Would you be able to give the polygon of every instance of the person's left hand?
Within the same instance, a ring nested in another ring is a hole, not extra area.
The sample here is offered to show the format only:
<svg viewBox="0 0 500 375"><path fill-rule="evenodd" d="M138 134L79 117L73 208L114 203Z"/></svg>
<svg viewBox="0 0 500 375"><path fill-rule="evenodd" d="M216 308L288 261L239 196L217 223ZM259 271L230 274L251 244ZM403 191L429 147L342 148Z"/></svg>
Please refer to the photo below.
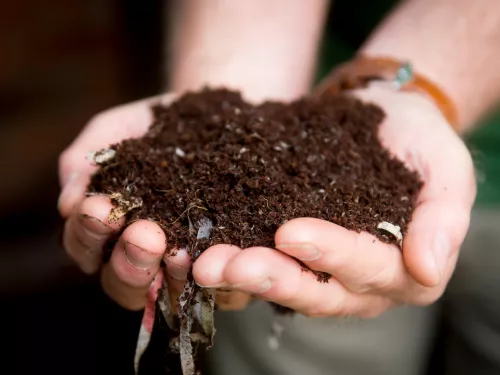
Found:
<svg viewBox="0 0 500 375"><path fill-rule="evenodd" d="M434 302L441 296L454 270L460 247L468 230L470 214L476 191L473 164L468 150L432 102L419 94L395 92L386 88L372 87L355 92L359 98L379 105L386 111L386 117L381 126L379 135L383 144L412 169L419 172L425 184L422 190L401 250L395 246L384 244L370 234L352 232L332 223L312 218L299 218L291 220L279 228L275 236L276 250L262 247L255 247L242 250L234 246L218 245L206 250L194 264L194 277L200 285L210 287L225 287L253 294L260 298L288 307L308 316L343 316L376 317L390 307L401 304L427 305ZM311 272L305 272L293 258L300 259L312 269L334 275L328 283L319 283ZM243 308L241 303L233 308Z"/></svg>

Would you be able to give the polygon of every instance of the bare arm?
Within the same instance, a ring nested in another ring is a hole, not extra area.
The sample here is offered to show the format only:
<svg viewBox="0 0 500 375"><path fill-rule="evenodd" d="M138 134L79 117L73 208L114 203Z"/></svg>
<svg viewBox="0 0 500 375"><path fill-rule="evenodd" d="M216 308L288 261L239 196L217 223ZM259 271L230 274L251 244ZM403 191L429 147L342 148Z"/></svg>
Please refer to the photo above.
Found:
<svg viewBox="0 0 500 375"><path fill-rule="evenodd" d="M324 20L328 4L327 0L183 0L177 2L173 22L173 35L170 47L169 81L171 90L181 92L190 89L196 89L206 84L227 86L244 91L246 97L250 100L275 99L288 100L304 94L310 89L314 73L317 51L323 30Z"/></svg>
<svg viewBox="0 0 500 375"><path fill-rule="evenodd" d="M417 71L431 79L442 87L457 105L462 129L467 131L500 97L500 70L498 66L500 59L500 1L482 0L407 0L402 3L379 27L361 50L364 54L376 56L387 56L411 61Z"/></svg>

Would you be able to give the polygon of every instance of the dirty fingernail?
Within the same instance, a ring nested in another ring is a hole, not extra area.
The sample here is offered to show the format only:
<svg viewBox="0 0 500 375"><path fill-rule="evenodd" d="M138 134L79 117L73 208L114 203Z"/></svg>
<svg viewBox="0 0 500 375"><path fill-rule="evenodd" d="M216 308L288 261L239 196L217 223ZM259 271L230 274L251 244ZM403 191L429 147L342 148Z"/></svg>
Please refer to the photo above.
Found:
<svg viewBox="0 0 500 375"><path fill-rule="evenodd" d="M98 234L105 235L111 234L114 230L108 226L98 219L92 216L82 213L77 216L79 221L87 231Z"/></svg>
<svg viewBox="0 0 500 375"><path fill-rule="evenodd" d="M172 262L168 262L170 263L167 263L167 271L170 276L175 279L183 281L187 279L188 269L189 268L183 267Z"/></svg>
<svg viewBox="0 0 500 375"><path fill-rule="evenodd" d="M313 261L319 259L322 255L319 249L315 245L308 243L284 243L276 245L276 248L285 252L289 255L303 261Z"/></svg>
<svg viewBox="0 0 500 375"><path fill-rule="evenodd" d="M232 285L231 287L234 288L250 293L259 294L266 292L272 287L272 283L270 279L265 279L267 280L251 283L244 283Z"/></svg>
<svg viewBox="0 0 500 375"><path fill-rule="evenodd" d="M224 282L217 284L207 285L203 285L197 282L196 283L197 285L203 288L215 288L217 289L222 288L226 288L230 285L225 282ZM229 290L224 289L219 291L223 291L225 292Z"/></svg>
<svg viewBox="0 0 500 375"><path fill-rule="evenodd" d="M136 268L145 270L149 268L154 265L159 264L161 257L155 257L152 253L133 244L129 242L125 241L124 248L125 257L129 263Z"/></svg>

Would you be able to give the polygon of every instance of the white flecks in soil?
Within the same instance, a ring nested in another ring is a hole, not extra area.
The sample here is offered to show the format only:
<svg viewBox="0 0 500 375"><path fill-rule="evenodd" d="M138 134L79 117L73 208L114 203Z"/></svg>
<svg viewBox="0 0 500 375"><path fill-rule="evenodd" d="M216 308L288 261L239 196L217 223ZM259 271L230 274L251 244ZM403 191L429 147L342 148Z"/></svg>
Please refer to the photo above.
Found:
<svg viewBox="0 0 500 375"><path fill-rule="evenodd" d="M96 152L92 151L88 153L87 158L88 159L96 163L97 164L103 164L110 161L111 160L116 156L116 150L109 148Z"/></svg>
<svg viewBox="0 0 500 375"><path fill-rule="evenodd" d="M403 237L400 226L387 222L382 222L377 225L377 229L379 229L387 232L393 235L397 240L399 245L401 245L403 238Z"/></svg>
<svg viewBox="0 0 500 375"><path fill-rule="evenodd" d="M180 157L182 158L186 156L185 152L181 149L177 147L175 149L175 154Z"/></svg>
<svg viewBox="0 0 500 375"><path fill-rule="evenodd" d="M197 235L197 239L209 239L211 234L211 232L213 225L211 220L205 217L204 217L200 219L199 223L199 227Z"/></svg>

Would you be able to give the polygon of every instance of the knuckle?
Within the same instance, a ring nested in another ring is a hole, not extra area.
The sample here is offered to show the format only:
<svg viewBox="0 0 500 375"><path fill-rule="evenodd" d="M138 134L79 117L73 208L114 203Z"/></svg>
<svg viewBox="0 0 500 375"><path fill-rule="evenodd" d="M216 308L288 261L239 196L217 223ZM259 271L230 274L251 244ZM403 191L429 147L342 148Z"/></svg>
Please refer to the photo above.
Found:
<svg viewBox="0 0 500 375"><path fill-rule="evenodd" d="M364 292L371 291L384 291L393 289L397 279L397 274L396 270L394 266L389 266L383 268L377 273L366 281L363 286Z"/></svg>
<svg viewBox="0 0 500 375"><path fill-rule="evenodd" d="M309 318L322 318L333 315L329 314L324 308L320 307L309 307L302 310L301 309L301 314Z"/></svg>
<svg viewBox="0 0 500 375"><path fill-rule="evenodd" d="M381 265L378 271L373 275L362 282L355 292L363 294L369 292L384 292L394 290L400 282L400 275L398 265L401 262L400 255L394 250L392 259L384 265Z"/></svg>
<svg viewBox="0 0 500 375"><path fill-rule="evenodd" d="M366 319L372 319L376 318L380 316L384 313L391 307L393 303L389 299L383 298L378 301L377 303L373 303L367 304L361 309L357 315L361 318Z"/></svg>
<svg viewBox="0 0 500 375"><path fill-rule="evenodd" d="M347 308L348 304L347 298L345 295L340 298L331 298L304 309L303 314L309 317L317 318L324 317L343 317L351 315L351 312Z"/></svg>
<svg viewBox="0 0 500 375"><path fill-rule="evenodd" d="M283 301L286 305L291 304L292 304L296 301L299 301L303 299L301 291L300 285L296 285L296 286L289 285L288 287L282 287L279 291L279 297L280 301Z"/></svg>

